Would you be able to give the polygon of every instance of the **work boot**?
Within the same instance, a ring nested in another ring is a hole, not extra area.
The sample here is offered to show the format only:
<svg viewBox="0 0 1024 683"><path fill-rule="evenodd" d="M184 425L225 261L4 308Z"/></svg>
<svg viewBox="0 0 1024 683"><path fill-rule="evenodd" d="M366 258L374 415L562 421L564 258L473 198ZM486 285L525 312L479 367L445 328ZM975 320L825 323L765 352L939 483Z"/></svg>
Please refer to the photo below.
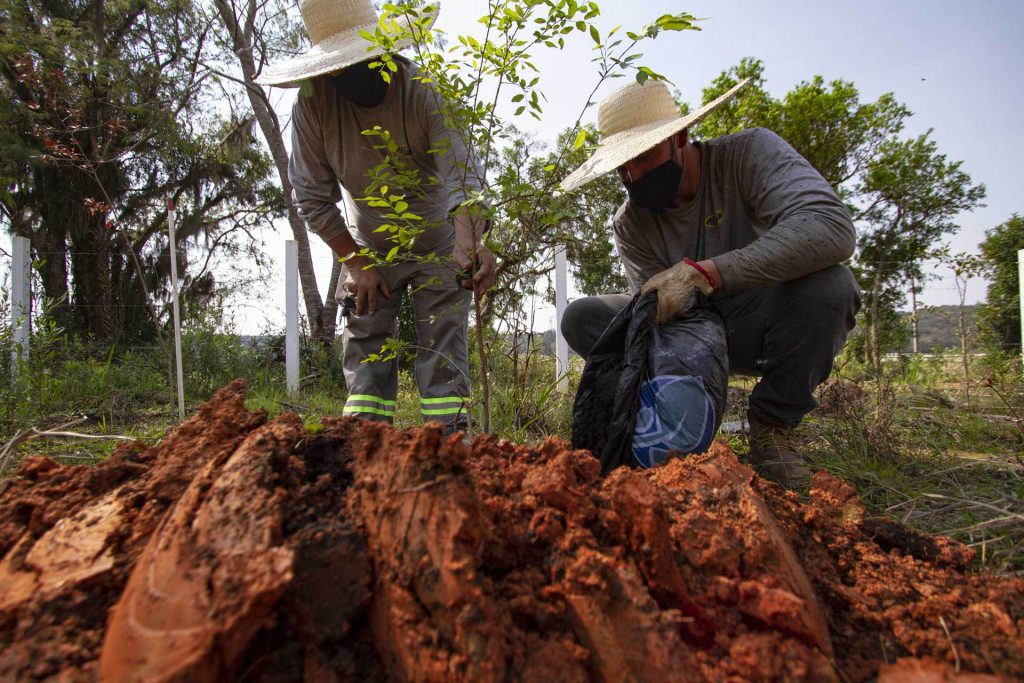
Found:
<svg viewBox="0 0 1024 683"><path fill-rule="evenodd" d="M793 428L763 423L748 415L750 425L748 461L759 475L777 483L788 489L804 493L810 488L812 473L797 449L793 439Z"/></svg>

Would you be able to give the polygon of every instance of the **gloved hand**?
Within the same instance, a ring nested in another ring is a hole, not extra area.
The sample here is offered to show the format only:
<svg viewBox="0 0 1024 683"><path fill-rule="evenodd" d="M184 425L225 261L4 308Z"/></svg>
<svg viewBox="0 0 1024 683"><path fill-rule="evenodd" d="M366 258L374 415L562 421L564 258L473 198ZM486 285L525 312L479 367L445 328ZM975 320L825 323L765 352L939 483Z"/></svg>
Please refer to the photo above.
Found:
<svg viewBox="0 0 1024 683"><path fill-rule="evenodd" d="M707 272L689 258L651 277L641 288L641 294L645 295L652 291L658 291L658 298L656 319L659 324L664 323L683 313L692 306L696 289L709 296L715 291L716 286Z"/></svg>

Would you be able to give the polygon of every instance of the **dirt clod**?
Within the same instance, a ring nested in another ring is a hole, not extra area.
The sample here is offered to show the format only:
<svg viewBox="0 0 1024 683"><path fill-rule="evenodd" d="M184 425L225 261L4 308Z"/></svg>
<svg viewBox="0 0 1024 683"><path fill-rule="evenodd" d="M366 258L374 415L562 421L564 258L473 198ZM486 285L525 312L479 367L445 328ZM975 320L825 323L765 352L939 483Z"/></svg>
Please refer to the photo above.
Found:
<svg viewBox="0 0 1024 683"><path fill-rule="evenodd" d="M42 458L28 458L0 498L0 680L523 681L873 680L986 681L1024 680L1024 580L970 574L971 550L948 539L928 537L867 514L851 486L820 472L807 501L760 479L724 445L648 472L618 470L602 480L597 460L554 439L532 448L480 436L469 446L433 425L402 432L350 419L327 420L314 434L287 413L271 421L244 408L245 384L236 381L154 448L130 444L97 466L63 466Z"/></svg>

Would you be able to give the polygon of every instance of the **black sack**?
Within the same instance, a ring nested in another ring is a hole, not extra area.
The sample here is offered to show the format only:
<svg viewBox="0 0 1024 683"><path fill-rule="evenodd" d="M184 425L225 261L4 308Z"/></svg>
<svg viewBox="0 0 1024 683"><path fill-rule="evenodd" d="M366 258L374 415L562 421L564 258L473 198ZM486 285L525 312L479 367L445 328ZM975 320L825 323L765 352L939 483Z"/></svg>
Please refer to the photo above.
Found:
<svg viewBox="0 0 1024 683"><path fill-rule="evenodd" d="M702 307L690 310L686 316L661 325L656 324L657 293L638 295L618 313L595 344L584 369L574 403L572 423L573 448L588 449L600 459L605 474L620 466L648 467L663 463L670 450L691 453L705 451L719 428L724 410L728 376L728 361L724 324L716 311Z"/></svg>

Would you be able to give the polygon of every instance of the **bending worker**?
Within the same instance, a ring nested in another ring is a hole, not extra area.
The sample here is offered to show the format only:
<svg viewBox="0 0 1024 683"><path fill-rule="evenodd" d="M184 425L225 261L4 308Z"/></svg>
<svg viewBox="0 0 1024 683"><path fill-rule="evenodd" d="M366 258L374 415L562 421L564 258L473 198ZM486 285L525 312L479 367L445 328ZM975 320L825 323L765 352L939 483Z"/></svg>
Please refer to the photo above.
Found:
<svg viewBox="0 0 1024 683"><path fill-rule="evenodd" d="M415 373L424 418L444 422L449 430L466 428L468 396L468 313L473 292L480 296L491 286L496 273L494 256L482 242L482 221L475 220L466 200L483 189L483 177L474 155L461 136L445 126L442 98L428 85L417 79L418 69L403 57L392 58L397 68L386 81L370 64L384 53L359 35L363 30L373 34L379 22L370 0L303 0L298 4L313 47L302 55L267 69L259 83L301 88L293 109L289 177L300 217L346 262L338 294L355 298L355 309L343 333L343 369L349 393L343 413L380 421L393 421L398 385L397 360L372 360L396 332L397 313L406 292L412 297L417 337ZM405 211L423 219L413 224L423 232L386 264L382 262L396 245L388 228L378 229L396 220L385 216L395 209L372 207L358 198L379 193L381 186L391 184L390 195L404 195ZM338 205L343 190L350 222L347 226ZM410 45L409 37L397 41L394 51ZM376 260L359 253L364 250L378 255ZM458 280L457 269L472 278Z"/></svg>
<svg viewBox="0 0 1024 683"><path fill-rule="evenodd" d="M761 475L792 489L807 489L811 473L792 439L792 430L816 404L812 392L830 375L833 361L853 327L861 299L852 273L840 264L854 253L855 231L848 210L825 179L785 141L767 129L753 129L702 142L690 139L687 129L736 94L743 83L694 113L682 117L665 83L650 80L642 85L633 83L611 93L599 106L600 145L590 159L561 182L562 191L572 190L606 172L616 171L629 196L614 216L614 240L632 290L658 291L658 322L685 315L697 292L720 312L725 322L730 368L760 377L749 398L750 462ZM571 347L584 358L615 314L631 301L629 293L577 299L566 309L560 329Z"/></svg>

